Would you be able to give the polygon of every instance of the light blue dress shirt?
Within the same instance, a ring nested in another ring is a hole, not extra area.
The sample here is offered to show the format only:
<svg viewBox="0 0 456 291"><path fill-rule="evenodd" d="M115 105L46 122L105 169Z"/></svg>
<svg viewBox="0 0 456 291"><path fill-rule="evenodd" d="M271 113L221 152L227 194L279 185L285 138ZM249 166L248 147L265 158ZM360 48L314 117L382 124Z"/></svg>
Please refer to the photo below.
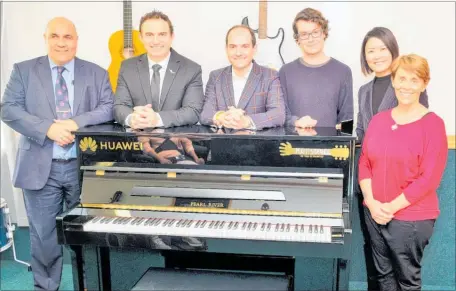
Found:
<svg viewBox="0 0 456 291"><path fill-rule="evenodd" d="M74 71L75 63L73 58L71 61L64 65L65 69L62 74L67 86L69 96L69 102L72 114L74 114L73 110L74 96ZM76 158L76 146L74 143L67 147L63 148L54 142L53 149L53 159L65 159ZM57 77L57 65L48 57L49 60L52 77L53 86L51 87L55 88L56 81ZM56 99L55 92L54 93L55 100Z"/></svg>

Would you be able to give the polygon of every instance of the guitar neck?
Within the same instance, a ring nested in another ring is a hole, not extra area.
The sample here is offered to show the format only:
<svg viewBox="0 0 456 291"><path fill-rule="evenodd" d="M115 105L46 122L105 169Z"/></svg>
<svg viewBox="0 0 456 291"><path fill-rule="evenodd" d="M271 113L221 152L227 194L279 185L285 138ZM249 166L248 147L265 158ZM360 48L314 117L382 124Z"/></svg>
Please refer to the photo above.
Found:
<svg viewBox="0 0 456 291"><path fill-rule="evenodd" d="M124 48L132 48L132 4L131 0L124 0L123 3L123 22L124 42Z"/></svg>
<svg viewBox="0 0 456 291"><path fill-rule="evenodd" d="M267 0L260 0L259 5L259 19L258 38L261 39L266 39L267 37Z"/></svg>

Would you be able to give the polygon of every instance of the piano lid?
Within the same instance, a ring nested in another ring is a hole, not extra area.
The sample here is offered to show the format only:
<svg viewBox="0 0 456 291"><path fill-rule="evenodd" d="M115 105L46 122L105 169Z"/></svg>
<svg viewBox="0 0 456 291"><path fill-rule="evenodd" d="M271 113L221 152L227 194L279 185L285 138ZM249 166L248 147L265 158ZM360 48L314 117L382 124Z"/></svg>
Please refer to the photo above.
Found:
<svg viewBox="0 0 456 291"><path fill-rule="evenodd" d="M163 137L174 136L201 137L209 138L213 137L217 137L222 135L228 138L248 138L275 139L279 137L285 137L291 140L295 139L304 140L342 140L347 141L357 139L350 133L346 133L335 128L325 127L318 127L310 129L304 129L289 127L278 127L261 130L260 131L246 130L220 129L213 127L202 125L184 126L168 128L156 128L140 130L134 130L115 123L110 123L106 124L96 125L82 128L75 132L76 136L103 136L107 135L112 136L132 137L143 136L158 136Z"/></svg>

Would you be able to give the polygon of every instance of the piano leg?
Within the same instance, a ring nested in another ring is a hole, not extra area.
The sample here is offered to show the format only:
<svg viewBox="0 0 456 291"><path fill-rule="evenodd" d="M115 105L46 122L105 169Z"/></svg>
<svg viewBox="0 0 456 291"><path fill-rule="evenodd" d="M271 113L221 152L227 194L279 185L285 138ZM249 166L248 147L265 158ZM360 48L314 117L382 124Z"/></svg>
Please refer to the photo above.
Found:
<svg viewBox="0 0 456 291"><path fill-rule="evenodd" d="M98 263L99 275L101 279L100 291L101 290L106 291L110 291L111 289L111 278L110 265L110 261L109 248L107 247L98 247Z"/></svg>
<svg viewBox="0 0 456 291"><path fill-rule="evenodd" d="M82 247L83 246L70 245L70 253L72 265L73 282L74 290L78 290L83 291L84 289L84 277Z"/></svg>
<svg viewBox="0 0 456 291"><path fill-rule="evenodd" d="M85 262L84 267L86 286L86 290L98 290L109 291L112 289L111 282L110 257L110 252L109 247L101 247L85 245L81 248L83 248L83 253Z"/></svg>
<svg viewBox="0 0 456 291"><path fill-rule="evenodd" d="M349 268L348 264L349 262L348 260L340 259L335 259L336 263L336 283L335 290L338 291L349 290Z"/></svg>

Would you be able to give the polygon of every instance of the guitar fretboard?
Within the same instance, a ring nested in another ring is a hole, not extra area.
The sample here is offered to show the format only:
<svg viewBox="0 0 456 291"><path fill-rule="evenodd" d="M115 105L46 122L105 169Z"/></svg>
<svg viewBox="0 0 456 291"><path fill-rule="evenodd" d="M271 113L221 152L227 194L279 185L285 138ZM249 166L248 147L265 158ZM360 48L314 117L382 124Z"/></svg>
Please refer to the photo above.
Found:
<svg viewBox="0 0 456 291"><path fill-rule="evenodd" d="M261 39L266 39L267 37L267 0L260 0L259 5L259 19L258 38Z"/></svg>
<svg viewBox="0 0 456 291"><path fill-rule="evenodd" d="M123 1L123 21L124 41L124 48L131 48L133 47L132 42L132 4L131 0L127 0Z"/></svg>

